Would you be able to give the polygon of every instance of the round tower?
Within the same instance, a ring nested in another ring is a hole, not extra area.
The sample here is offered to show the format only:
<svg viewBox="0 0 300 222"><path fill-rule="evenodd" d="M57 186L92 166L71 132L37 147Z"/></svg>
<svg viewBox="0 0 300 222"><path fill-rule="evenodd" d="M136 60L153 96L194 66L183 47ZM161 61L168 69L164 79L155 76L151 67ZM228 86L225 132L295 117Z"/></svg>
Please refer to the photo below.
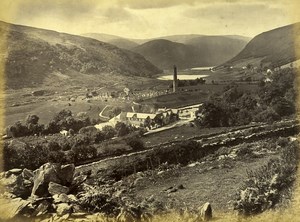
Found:
<svg viewBox="0 0 300 222"><path fill-rule="evenodd" d="M173 92L176 92L177 90L177 68L175 64L173 67L174 70L173 75Z"/></svg>

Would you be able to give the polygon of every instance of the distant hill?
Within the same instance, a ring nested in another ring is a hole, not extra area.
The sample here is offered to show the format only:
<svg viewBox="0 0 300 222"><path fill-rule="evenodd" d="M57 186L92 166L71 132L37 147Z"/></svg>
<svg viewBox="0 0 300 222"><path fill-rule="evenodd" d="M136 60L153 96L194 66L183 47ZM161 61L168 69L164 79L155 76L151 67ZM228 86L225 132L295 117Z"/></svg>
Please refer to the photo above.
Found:
<svg viewBox="0 0 300 222"><path fill-rule="evenodd" d="M248 64L256 65L254 66L267 65L278 66L286 64L299 59L295 53L295 48L300 48L300 23L296 23L294 24L274 29L260 34L253 38L246 46L243 50L223 65L237 66L235 67L245 66Z"/></svg>
<svg viewBox="0 0 300 222"><path fill-rule="evenodd" d="M109 43L123 49L131 50L133 48L138 46L139 44L136 43L132 41L125 39L115 39L108 42Z"/></svg>
<svg viewBox="0 0 300 222"><path fill-rule="evenodd" d="M171 41L180 43L187 44L194 39L204 38L208 39L212 37L221 39L223 38L235 40L240 40L244 42L248 42L252 39L251 38L243 36L235 35L230 35L212 36L196 34L187 34L185 35L175 35L165 36L157 38L155 39L163 39Z"/></svg>
<svg viewBox="0 0 300 222"><path fill-rule="evenodd" d="M193 67L196 63L197 60L195 52L191 46L188 46L181 43L178 43L167 40L161 39L153 40L145 43L132 49L132 51L136 52L144 56L145 58L158 67L164 69L172 69L173 65L175 64L180 68Z"/></svg>
<svg viewBox="0 0 300 222"><path fill-rule="evenodd" d="M6 50L8 54L2 54L0 59L5 59L6 65L6 84L8 88L18 88L34 86L43 83L45 78L53 77L57 74L67 76L71 73L80 73L92 75L97 75L101 76L102 73L108 74L125 75L148 76L162 72L140 55L127 50L123 50L112 45L89 38L30 27L10 24L4 22L0 22L0 31L1 39L7 38L8 44Z"/></svg>
<svg viewBox="0 0 300 222"><path fill-rule="evenodd" d="M206 66L215 66L220 64L226 61L234 56L242 50L248 42L246 38L240 38L237 36L201 36L188 40L185 44L192 46L197 51L197 55L202 58L201 62L206 64Z"/></svg>
<svg viewBox="0 0 300 222"><path fill-rule="evenodd" d="M162 37L184 42L185 44L163 39L158 39L147 42L132 49L132 51L136 52L142 55L153 64L162 69L170 69L175 64L181 69L194 67L207 66L215 66L221 64L231 58L243 49L247 43L247 39L243 40L241 38L237 38L224 36L213 36L184 35L180 36L176 36Z"/></svg>

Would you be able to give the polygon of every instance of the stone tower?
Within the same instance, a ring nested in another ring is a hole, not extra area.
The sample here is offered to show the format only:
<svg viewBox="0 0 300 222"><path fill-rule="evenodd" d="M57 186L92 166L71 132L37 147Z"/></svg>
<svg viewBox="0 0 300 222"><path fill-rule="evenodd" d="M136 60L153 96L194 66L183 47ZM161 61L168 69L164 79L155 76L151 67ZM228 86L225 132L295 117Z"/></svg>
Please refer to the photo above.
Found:
<svg viewBox="0 0 300 222"><path fill-rule="evenodd" d="M174 66L173 69L174 67L173 80L173 92L176 92L177 90L177 68L175 64Z"/></svg>

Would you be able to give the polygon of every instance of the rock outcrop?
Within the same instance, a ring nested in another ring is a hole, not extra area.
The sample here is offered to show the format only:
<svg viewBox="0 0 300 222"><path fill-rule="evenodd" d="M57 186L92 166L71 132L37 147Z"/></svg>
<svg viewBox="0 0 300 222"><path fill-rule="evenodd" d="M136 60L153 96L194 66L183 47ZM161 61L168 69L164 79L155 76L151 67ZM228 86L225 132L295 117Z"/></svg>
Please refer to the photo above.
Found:
<svg viewBox="0 0 300 222"><path fill-rule="evenodd" d="M208 221L212 219L212 208L210 203L206 202L205 204L200 207L200 216L203 221Z"/></svg>
<svg viewBox="0 0 300 222"><path fill-rule="evenodd" d="M40 217L48 213L54 213L60 216L71 213L74 203L75 209L81 208L76 205L77 199L75 195L67 195L70 191L70 186L79 186L84 181L82 175L78 178L74 178L74 174L75 168L74 164L63 165L52 163L46 163L38 169L34 171L27 169L13 169L1 174L0 177L0 185L5 188L0 196L0 204L5 207L5 212L0 212L0 221L12 219L19 215L24 215L36 217Z"/></svg>

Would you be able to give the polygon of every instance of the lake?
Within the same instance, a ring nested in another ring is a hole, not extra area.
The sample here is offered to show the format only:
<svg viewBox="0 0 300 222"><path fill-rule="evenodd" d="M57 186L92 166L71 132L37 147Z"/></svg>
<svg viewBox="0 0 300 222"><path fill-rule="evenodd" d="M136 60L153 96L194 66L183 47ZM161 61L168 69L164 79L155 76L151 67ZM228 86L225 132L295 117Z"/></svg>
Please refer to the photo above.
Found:
<svg viewBox="0 0 300 222"><path fill-rule="evenodd" d="M192 70L210 70L215 67L212 67L214 66L210 67L196 67L189 69Z"/></svg>
<svg viewBox="0 0 300 222"><path fill-rule="evenodd" d="M177 79L184 80L194 80L198 78L204 78L209 76L207 75L200 75L194 74L188 75L182 74L178 74L177 77ZM156 79L163 80L173 80L173 75L162 75L164 76L160 76Z"/></svg>

